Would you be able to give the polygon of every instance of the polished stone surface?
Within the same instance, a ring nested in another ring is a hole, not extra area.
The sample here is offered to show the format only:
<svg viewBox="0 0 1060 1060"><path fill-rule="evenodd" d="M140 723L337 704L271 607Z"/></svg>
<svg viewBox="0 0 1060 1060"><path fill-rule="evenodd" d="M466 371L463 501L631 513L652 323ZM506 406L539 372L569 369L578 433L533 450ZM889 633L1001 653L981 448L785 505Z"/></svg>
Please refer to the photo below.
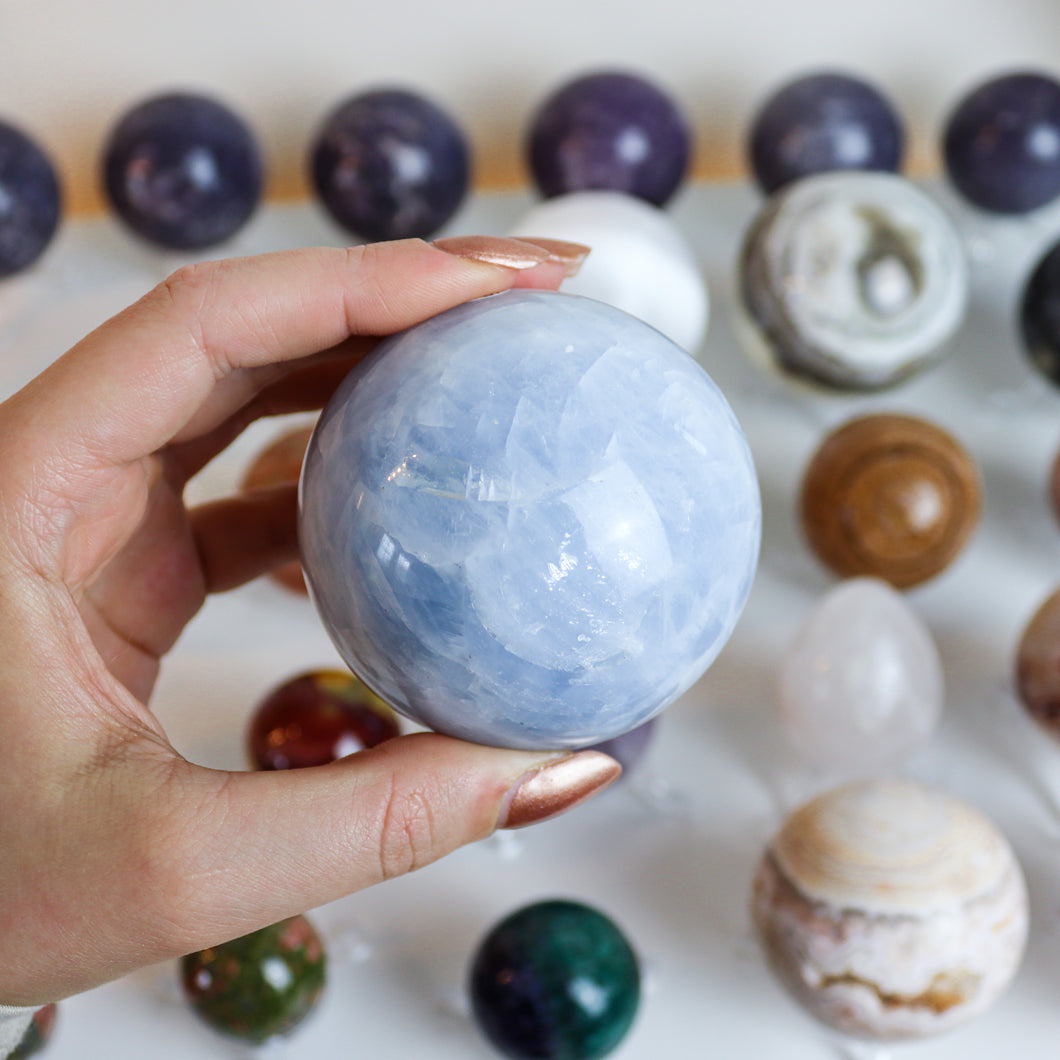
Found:
<svg viewBox="0 0 1060 1060"><path fill-rule="evenodd" d="M687 236L669 213L636 197L621 192L594 190L567 193L533 205L514 225L510 234L557 238L584 244L593 249L575 277L564 281L563 291L606 302L651 324L693 355L702 347L710 314L707 284Z"/></svg>
<svg viewBox="0 0 1060 1060"><path fill-rule="evenodd" d="M527 149L532 176L545 198L581 190L610 190L628 193L660 207L667 202L684 180L690 159L692 135L689 123L673 98L663 88L635 74L618 71L603 71L577 77L557 88L536 110L529 128Z"/></svg>
<svg viewBox="0 0 1060 1060"><path fill-rule="evenodd" d="M111 132L103 152L104 186L113 209L125 224L143 239L168 249L181 250L203 249L222 243L243 227L255 210L262 194L263 165L255 138L241 118L218 101L197 94L176 93L153 97L125 113Z"/></svg>
<svg viewBox="0 0 1060 1060"><path fill-rule="evenodd" d="M1048 75L1021 72L1002 75L982 83L961 99L947 120L943 135L945 167L952 183L967 200L983 210L1004 214L1023 214L1044 206L1060 195L1060 82Z"/></svg>
<svg viewBox="0 0 1060 1060"><path fill-rule="evenodd" d="M0 121L0 278L18 273L32 265L49 245L58 227L61 214L61 192L54 166L41 147L22 131L7 123Z"/></svg>
<svg viewBox="0 0 1060 1060"><path fill-rule="evenodd" d="M883 580L853 577L826 592L806 618L782 660L779 681L779 708L787 737L804 760L821 767L836 779L892 768L934 733L943 705L943 674L938 652L928 627L902 595Z"/></svg>
<svg viewBox="0 0 1060 1060"><path fill-rule="evenodd" d="M1039 259L1025 284L1020 302L1019 327L1025 350L1032 363L1051 385L1060 387L1060 243L1054 243Z"/></svg>
<svg viewBox="0 0 1060 1060"><path fill-rule="evenodd" d="M822 72L803 76L782 86L764 102L751 123L749 151L753 174L760 188L768 194L807 175L838 170L867 170L897 172L902 160L904 133L901 120L892 104L871 83L843 74Z"/></svg>
<svg viewBox="0 0 1060 1060"><path fill-rule="evenodd" d="M692 358L652 328L602 303L552 292L514 291L458 307L382 344L346 381L323 413L303 470L301 525L303 567L324 623L349 666L394 707L432 728L479 742L521 747L576 747L611 738L646 721L690 687L720 651L736 623L755 572L760 532L758 485L747 443L723 395Z"/></svg>
<svg viewBox="0 0 1060 1060"><path fill-rule="evenodd" d="M226 943L189 954L179 964L184 997L197 1016L219 1033L255 1045L293 1033L314 1009L325 985L326 956L323 944L313 925L303 916L296 916Z"/></svg>
<svg viewBox="0 0 1060 1060"><path fill-rule="evenodd" d="M865 576L881 578L902 589L922 583L942 573L962 551L978 523L982 501L978 468L965 448L952 435L927 420L912 416L878 413L855 418L832 431L814 453L804 473L800 494L801 520L806 539L821 561L842 577Z"/></svg>
<svg viewBox="0 0 1060 1060"><path fill-rule="evenodd" d="M416 237L425 238L435 233L457 210L469 189L470 151L463 131L449 115L429 99L405 89L381 89L355 95L341 102L326 118L311 147L309 161L315 192L331 217L351 234L368 241Z"/></svg>
<svg viewBox="0 0 1060 1060"><path fill-rule="evenodd" d="M637 957L623 933L606 915L590 907L573 901L551 900L527 906L506 917L490 931L475 953L469 985L473 1016L487 1038L503 1055L520 1060L595 1060L611 1053L622 1041L634 1021L640 1001L640 972Z"/></svg>
<svg viewBox="0 0 1060 1060"><path fill-rule="evenodd" d="M882 173L844 172L808 176L770 197L747 230L739 263L739 290L748 325L749 352L790 377L843 390L874 390L893 386L940 360L965 317L968 300L968 272L962 240L946 215L923 191L901 177Z"/></svg>
<svg viewBox="0 0 1060 1060"><path fill-rule="evenodd" d="M1055 738L1060 740L1060 590L1056 590L1043 601L1024 627L1017 648L1015 664L1015 682L1019 698L1031 717L1047 732Z"/></svg>

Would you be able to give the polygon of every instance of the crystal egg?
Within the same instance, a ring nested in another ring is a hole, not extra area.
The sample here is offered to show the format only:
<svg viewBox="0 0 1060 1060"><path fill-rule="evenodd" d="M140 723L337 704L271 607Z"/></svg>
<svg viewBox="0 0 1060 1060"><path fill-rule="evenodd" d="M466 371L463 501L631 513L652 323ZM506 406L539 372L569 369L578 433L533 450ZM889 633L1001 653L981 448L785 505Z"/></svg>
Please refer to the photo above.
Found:
<svg viewBox="0 0 1060 1060"><path fill-rule="evenodd" d="M831 71L806 75L784 85L766 100L752 120L749 141L751 167L758 185L767 193L811 174L840 170L866 170L896 172L901 164L904 136L901 121L893 106L876 88L859 78Z"/></svg>
<svg viewBox="0 0 1060 1060"><path fill-rule="evenodd" d="M15 274L27 268L37 260L51 241L58 227L61 211L61 195L59 183L52 163L42 149L24 133L8 123L0 122L0 278Z"/></svg>
<svg viewBox="0 0 1060 1060"><path fill-rule="evenodd" d="M606 304L557 292L517 290L466 303L383 342L349 375L325 409L309 446L301 480L300 536L305 577L324 624L349 667L394 708L432 729L481 743L524 748L575 748L606 740L645 722L688 689L720 651L737 621L756 569L761 519L757 481L749 448L725 397L694 359L653 328Z"/></svg>
<svg viewBox="0 0 1060 1060"><path fill-rule="evenodd" d="M793 811L770 843L754 876L751 903L754 924L773 972L799 1003L825 1024L853 1036L879 1041L921 1038L954 1028L983 1012L1005 991L1021 963L1028 930L1028 902L1022 871L1008 843L997 827L976 809L944 791L911 780L882 778L855 782L828 791Z"/></svg>
<svg viewBox="0 0 1060 1060"><path fill-rule="evenodd" d="M983 210L1003 214L1024 214L1048 204L1060 194L1060 82L1050 76L1029 71L1002 75L978 85L959 102L947 120L943 138L944 161L950 181L968 201Z"/></svg>
<svg viewBox="0 0 1060 1060"><path fill-rule="evenodd" d="M782 660L779 682L780 715L787 737L803 759L828 770L838 778L889 767L929 738L939 721L943 699L942 663L930 631L902 594L881 579L863 577L845 580L825 594L807 617Z"/></svg>
<svg viewBox="0 0 1060 1060"><path fill-rule="evenodd" d="M429 99L403 88L372 90L341 101L325 119L310 149L311 178L319 199L333 219L351 233L368 241L430 236L446 223L465 199L470 177L470 152L464 133L451 117Z"/></svg>
<svg viewBox="0 0 1060 1060"><path fill-rule="evenodd" d="M242 119L220 102L204 96L187 93L172 93L151 98L126 112L112 131L103 152L104 188L116 213L131 230L147 241L168 249L193 250L215 246L235 234L253 214L262 194L263 166L256 140Z"/></svg>
<svg viewBox="0 0 1060 1060"><path fill-rule="evenodd" d="M807 177L774 194L759 212L745 235L739 266L739 290L747 321L750 354L764 353L763 361L795 378L840 389L875 390L894 385L939 360L965 316L968 300L968 272L961 240L947 216L926 194L902 177L884 173L842 172Z"/></svg>
<svg viewBox="0 0 1060 1060"><path fill-rule="evenodd" d="M667 213L641 199L619 192L599 190L574 192L537 203L514 226L510 234L556 238L585 244L593 249L576 276L564 282L564 291L606 302L651 324L692 354L701 347L707 329L709 301L705 278L686 235Z"/></svg>
<svg viewBox="0 0 1060 1060"><path fill-rule="evenodd" d="M921 583L943 572L960 555L978 522L981 505L981 489L977 467L966 449L950 434L934 424L914 416L879 413L858 417L836 428L823 441L806 467L800 490L801 522L806 539L820 560L841 577L868 576L882 578L902 590Z"/></svg>
<svg viewBox="0 0 1060 1060"><path fill-rule="evenodd" d="M550 197L576 191L597 189L626 192L660 207L674 194L686 175L691 149L690 127L674 100L660 87L636 74L619 71L603 71L579 76L559 87L539 107L532 119L528 136L528 154L531 173L543 196Z"/></svg>
<svg viewBox="0 0 1060 1060"><path fill-rule="evenodd" d="M597 1060L613 1052L627 1035L639 1007L641 980L638 959L627 938L608 916L580 902L552 899L525 906L500 921L481 942L473 958L469 987L473 1017L485 1036L504 1055L515 1060Z"/></svg>
<svg viewBox="0 0 1060 1060"><path fill-rule="evenodd" d="M186 955L179 964L184 997L195 1014L218 1033L255 1045L293 1033L313 1011L324 989L326 974L326 953L320 936L306 917L298 915L228 942Z"/></svg>

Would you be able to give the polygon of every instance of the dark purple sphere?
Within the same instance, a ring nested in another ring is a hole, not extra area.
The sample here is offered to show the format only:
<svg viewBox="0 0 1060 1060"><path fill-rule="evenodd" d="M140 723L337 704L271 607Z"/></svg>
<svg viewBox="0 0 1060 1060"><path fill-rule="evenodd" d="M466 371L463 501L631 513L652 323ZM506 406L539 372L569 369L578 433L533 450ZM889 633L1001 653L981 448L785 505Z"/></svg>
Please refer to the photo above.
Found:
<svg viewBox="0 0 1060 1060"><path fill-rule="evenodd" d="M860 170L897 172L901 164L904 141L903 125L895 109L875 88L861 80L841 74L827 72L808 75L791 82L773 94L758 111L751 126L749 149L753 174L761 189L768 194L802 177L837 170Z"/></svg>
<svg viewBox="0 0 1060 1060"><path fill-rule="evenodd" d="M61 210L61 196L57 177L50 161L41 149L23 133L9 124L0 122L0 278L23 271L40 256L51 240L58 226Z"/></svg>
<svg viewBox="0 0 1060 1060"><path fill-rule="evenodd" d="M581 190L609 190L627 193L661 207L682 183L688 167L691 144L689 125L671 98L654 85L637 76L619 72L600 72L579 77L563 85L541 105L531 123L528 141L529 165L540 192L547 198Z"/></svg>
<svg viewBox="0 0 1060 1060"><path fill-rule="evenodd" d="M326 119L310 150L311 179L321 201L336 222L353 234L370 241L430 236L444 225L462 203L469 187L470 153L464 134L449 116L432 103L411 91L396 89L370 91L343 101Z"/></svg>
<svg viewBox="0 0 1060 1060"><path fill-rule="evenodd" d="M999 77L984 83L965 96L952 113L944 130L944 157L949 178L960 193L975 206L987 211L1005 214L1024 214L1047 204L1060 194L1060 83L1050 77L1032 73L1018 73Z"/></svg>
<svg viewBox="0 0 1060 1060"><path fill-rule="evenodd" d="M105 191L116 213L136 234L155 244L175 250L196 250L222 243L242 227L257 206L262 193L262 162L254 137L242 120L220 103L199 95L174 93L153 98L128 111L115 127L103 153Z"/></svg>

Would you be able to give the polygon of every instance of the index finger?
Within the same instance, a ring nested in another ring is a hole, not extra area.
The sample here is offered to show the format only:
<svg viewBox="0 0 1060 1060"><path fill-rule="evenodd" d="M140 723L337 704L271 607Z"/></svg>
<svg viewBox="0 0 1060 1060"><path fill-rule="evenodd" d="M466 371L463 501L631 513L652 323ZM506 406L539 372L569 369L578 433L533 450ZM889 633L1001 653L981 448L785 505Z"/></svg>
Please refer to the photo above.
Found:
<svg viewBox="0 0 1060 1060"><path fill-rule="evenodd" d="M100 326L11 400L54 445L69 455L83 450L94 465L119 466L138 459L191 432L207 403L215 421L238 407L255 389L242 377L266 366L296 360L332 347L355 335L389 335L467 300L509 288L536 272L541 285L556 286L564 273L547 249L522 241L476 237L454 241L452 252L416 239L346 248L313 248L202 264L183 268L129 308Z"/></svg>

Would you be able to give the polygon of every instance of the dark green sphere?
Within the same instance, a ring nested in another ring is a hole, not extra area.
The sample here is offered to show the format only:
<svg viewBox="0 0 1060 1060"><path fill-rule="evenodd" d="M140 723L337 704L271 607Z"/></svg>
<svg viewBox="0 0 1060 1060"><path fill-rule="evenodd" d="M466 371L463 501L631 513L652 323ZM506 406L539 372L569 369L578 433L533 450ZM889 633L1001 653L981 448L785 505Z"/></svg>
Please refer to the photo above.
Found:
<svg viewBox="0 0 1060 1060"><path fill-rule="evenodd" d="M181 974L184 993L193 1011L206 1023L219 1032L255 1045L291 1032L312 1012L325 984L326 957L320 937L305 916L296 916L229 942L188 955L182 959Z"/></svg>
<svg viewBox="0 0 1060 1060"><path fill-rule="evenodd" d="M622 932L606 915L574 901L548 900L522 908L497 924L481 943L472 966L469 989L474 1018L488 1039L504 1055L521 1060L591 1060L606 1056L622 1041L634 1020L640 997L640 974L636 955Z"/></svg>

